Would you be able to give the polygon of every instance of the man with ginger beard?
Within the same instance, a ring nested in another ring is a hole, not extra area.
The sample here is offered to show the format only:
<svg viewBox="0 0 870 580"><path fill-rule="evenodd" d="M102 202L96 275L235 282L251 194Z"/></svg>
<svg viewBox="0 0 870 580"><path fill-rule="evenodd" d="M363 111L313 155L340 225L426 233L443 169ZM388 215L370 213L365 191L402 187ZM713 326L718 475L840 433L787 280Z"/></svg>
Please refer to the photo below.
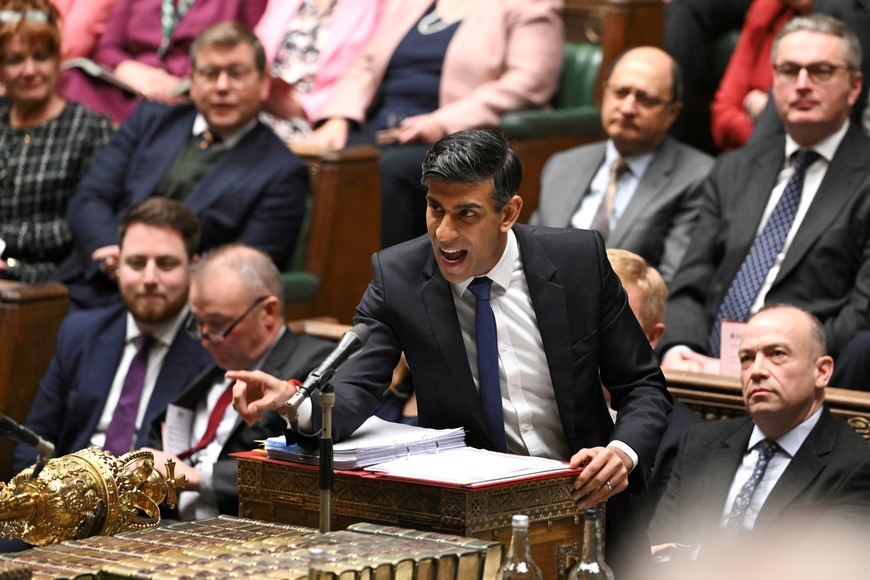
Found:
<svg viewBox="0 0 870 580"><path fill-rule="evenodd" d="M195 215L181 203L163 198L151 198L135 207L122 219L119 230L120 250L118 283L124 304L70 314L61 326L54 358L42 381L25 424L43 438L55 444L57 457L91 446L100 446L118 456L141 446L150 423L200 371L211 363L208 353L183 330L189 286L189 269L199 242L199 226ZM15 451L13 465L16 473L34 461L33 450L19 445Z"/></svg>

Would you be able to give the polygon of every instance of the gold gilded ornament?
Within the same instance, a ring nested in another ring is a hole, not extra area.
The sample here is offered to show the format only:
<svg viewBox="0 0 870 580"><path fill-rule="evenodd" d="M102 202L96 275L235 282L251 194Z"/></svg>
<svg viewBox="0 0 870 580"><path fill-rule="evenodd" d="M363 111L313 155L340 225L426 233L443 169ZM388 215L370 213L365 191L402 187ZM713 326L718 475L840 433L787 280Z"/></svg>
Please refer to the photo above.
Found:
<svg viewBox="0 0 870 580"><path fill-rule="evenodd" d="M167 459L165 479L154 467L153 453L143 450L133 451L117 458L108 452L94 447L48 461L36 478L32 477L33 467L24 470L7 484L0 483L0 535L18 538L38 546L97 535L111 535L121 532L156 527L160 520L159 504L165 501L170 508L175 508L178 491L187 487L185 476L174 477L174 462Z"/></svg>

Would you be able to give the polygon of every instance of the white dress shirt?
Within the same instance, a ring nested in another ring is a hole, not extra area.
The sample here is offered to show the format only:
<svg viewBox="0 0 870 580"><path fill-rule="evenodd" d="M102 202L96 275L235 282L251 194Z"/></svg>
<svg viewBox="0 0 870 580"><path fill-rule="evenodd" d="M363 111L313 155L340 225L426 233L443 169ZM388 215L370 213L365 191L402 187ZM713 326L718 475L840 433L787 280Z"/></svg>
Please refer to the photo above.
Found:
<svg viewBox="0 0 870 580"><path fill-rule="evenodd" d="M611 169L614 161L620 157L612 141L608 140L606 144L606 151L604 163L599 167L590 184L589 189L582 198L580 204L570 220L571 227L581 229L589 229L607 190L609 185ZM617 181L617 188L614 200L610 223L610 232L614 230L619 219L625 210L655 155L655 150L646 153L625 157L628 170L621 173Z"/></svg>
<svg viewBox="0 0 870 580"><path fill-rule="evenodd" d="M769 461L764 474L759 482L747 508L743 521L743 527L748 531L754 527L757 516L769 495L797 452L820 419L822 408L820 407L816 412L803 422L776 440L779 448ZM755 425L741 464L736 472L723 509L721 525L726 526L734 502L742 487L749 479L754 471L759 455L758 445L767 437Z"/></svg>
<svg viewBox="0 0 870 580"><path fill-rule="evenodd" d="M179 513L182 520L205 519L220 515L214 490L213 471L223 449L241 419L231 403L222 417L214 438L205 448L193 454L185 461L201 471L200 491L185 491L179 495L178 506ZM194 417L188 447L193 447L205 436L212 409L232 381L221 376L214 381L205 398L199 400L194 411ZM250 370L259 370L286 330L283 326L267 350Z"/></svg>
<svg viewBox="0 0 870 580"><path fill-rule="evenodd" d="M154 342L149 351L145 380L136 420L136 429L131 446L138 436L152 394L165 357L181 326L189 311L186 306L175 318L160 325L153 334ZM137 351L138 340L142 333L129 311L126 316L126 328L125 345L107 398L100 417L90 440L92 446L103 447L106 433L119 401L129 367Z"/></svg>
<svg viewBox="0 0 870 580"><path fill-rule="evenodd" d="M498 263L485 275L493 281L490 301L496 322L499 358L499 373L508 448L512 453L567 460L579 449L569 449L562 427L551 378L541 336L524 272L523 264L515 234L509 230L506 248ZM476 298L466 290L473 277L452 286L453 298L468 359L475 385L479 388L477 361L475 321ZM623 442L613 441L609 444L624 450L636 466L637 454Z"/></svg>

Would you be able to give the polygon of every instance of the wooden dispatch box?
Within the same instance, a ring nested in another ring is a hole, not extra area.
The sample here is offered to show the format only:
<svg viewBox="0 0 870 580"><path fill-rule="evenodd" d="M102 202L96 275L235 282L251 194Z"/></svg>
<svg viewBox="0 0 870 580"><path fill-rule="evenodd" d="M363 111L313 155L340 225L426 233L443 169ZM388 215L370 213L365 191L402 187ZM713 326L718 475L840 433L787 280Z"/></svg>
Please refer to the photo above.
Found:
<svg viewBox="0 0 870 580"><path fill-rule="evenodd" d="M361 521L500 541L509 547L512 515L520 513L530 516L530 535L533 559L542 570L545 579L565 578L580 548L583 531L582 519L571 497L574 474L558 474L532 479L473 488L404 481L360 471L336 471L332 496L332 530L338 530ZM317 467L268 459L263 452L238 453L239 516L273 522L319 527L320 495Z"/></svg>

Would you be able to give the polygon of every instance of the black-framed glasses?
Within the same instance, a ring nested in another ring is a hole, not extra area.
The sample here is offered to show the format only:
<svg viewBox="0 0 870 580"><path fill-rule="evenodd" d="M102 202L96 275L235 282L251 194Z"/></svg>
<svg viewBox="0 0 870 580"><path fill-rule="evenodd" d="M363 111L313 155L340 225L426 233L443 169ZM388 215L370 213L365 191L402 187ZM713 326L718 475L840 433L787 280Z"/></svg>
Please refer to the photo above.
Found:
<svg viewBox="0 0 870 580"><path fill-rule="evenodd" d="M806 70L808 76L814 83L823 84L830 82L836 72L840 70L853 71L852 67L847 65L836 65L825 62L821 62L802 65L791 62L786 62L773 66L774 72L778 80L788 83L792 83L796 82L801 70Z"/></svg>
<svg viewBox="0 0 870 580"><path fill-rule="evenodd" d="M246 308L244 312L231 322L222 330L215 332L205 332L201 331L202 326L190 312L185 325L185 329L191 337L198 341L205 339L214 344L223 342L237 326L249 314L259 305L271 296L265 295L259 297L255 300Z"/></svg>
<svg viewBox="0 0 870 580"><path fill-rule="evenodd" d="M643 108L650 109L660 106L672 103L674 101L650 95L648 93L624 86L615 86L608 83L605 86L605 90L615 98L620 101L628 98L628 96L633 95L636 103Z"/></svg>

